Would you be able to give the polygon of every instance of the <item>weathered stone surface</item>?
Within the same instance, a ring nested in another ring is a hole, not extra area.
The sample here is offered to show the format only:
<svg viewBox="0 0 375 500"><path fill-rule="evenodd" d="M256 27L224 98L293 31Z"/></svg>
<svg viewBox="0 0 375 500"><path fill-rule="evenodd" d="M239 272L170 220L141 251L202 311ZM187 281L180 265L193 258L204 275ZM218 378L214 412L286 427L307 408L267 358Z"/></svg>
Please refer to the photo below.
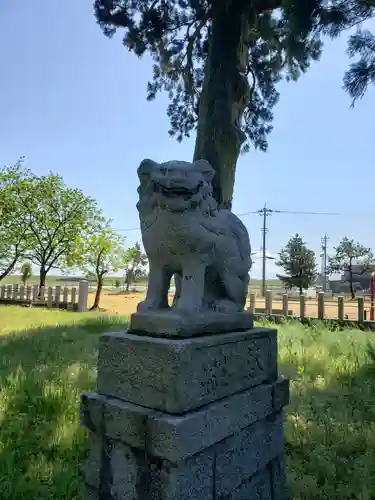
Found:
<svg viewBox="0 0 375 500"><path fill-rule="evenodd" d="M247 331L186 339L165 339L146 337L125 333L105 333L100 340L97 384L99 393L172 414L180 414L262 383L275 381L277 377L277 354L276 329L256 328Z"/></svg>
<svg viewBox="0 0 375 500"><path fill-rule="evenodd" d="M86 465L84 473L85 487L84 494L87 499L95 498L95 492L99 498L133 500L187 500L195 498L208 500L212 499L213 485L213 467L214 459L213 450L205 451L178 463L174 464L166 460L158 460L153 457L143 454L119 441L115 441L102 437L100 448L96 445L90 449L90 458ZM108 450L107 464L103 464L102 445ZM104 475L103 468L108 468Z"/></svg>
<svg viewBox="0 0 375 500"><path fill-rule="evenodd" d="M87 485L93 488L99 489L100 484L101 466L102 461L101 457L102 447L102 436L99 434L89 433L89 454L87 459L85 463L84 470L85 481Z"/></svg>
<svg viewBox="0 0 375 500"><path fill-rule="evenodd" d="M129 333L139 333L143 334L147 333L148 336L183 338L213 334L248 330L253 328L253 316L247 312L227 313L212 312L208 311L194 314L178 311L171 309L170 311L154 312L138 312L131 315Z"/></svg>
<svg viewBox="0 0 375 500"><path fill-rule="evenodd" d="M258 421L217 444L176 463L164 459L160 459L105 436L90 442L94 444L91 448L89 461L86 465L84 477L86 487L83 499L92 500L97 498L143 500L247 500L251 499L272 500L283 500L285 478L282 435L282 413L275 416Z"/></svg>
<svg viewBox="0 0 375 500"><path fill-rule="evenodd" d="M153 500L216 500L214 496L214 455L213 450L207 450L175 465L163 460L161 469L158 471L154 469L151 480L151 494L149 498Z"/></svg>
<svg viewBox="0 0 375 500"><path fill-rule="evenodd" d="M180 416L174 416L159 412L94 393L86 393L81 396L81 424L93 432L103 432L106 436L123 442L133 447L144 450L147 435L149 453L154 456L167 459L172 462L178 462L201 451L222 440L257 421L262 419L273 412L273 400L282 386L278 381L272 385L264 384L205 406L198 410L190 412ZM284 400L284 406L288 402Z"/></svg>
<svg viewBox="0 0 375 500"><path fill-rule="evenodd" d="M290 386L289 379L284 378L280 377L273 386L273 392L272 396L273 402L273 409L276 413L288 404L290 399Z"/></svg>
<svg viewBox="0 0 375 500"><path fill-rule="evenodd" d="M212 180L215 173L208 161L200 160L192 163L180 161L171 161L161 164L147 159L142 161L138 169L138 175L140 180L138 209L140 218L143 243L150 263L150 270L146 300L138 305L138 311L155 311L168 309L168 292L172 275L177 274L175 309L194 313L200 310L210 310L226 312L243 312L248 290L249 272L251 265L251 248L246 226L229 210L219 210L212 194Z"/></svg>
<svg viewBox="0 0 375 500"><path fill-rule="evenodd" d="M284 500L286 497L285 491L286 481L285 458L285 454L283 453L270 462L271 483L272 489L272 500Z"/></svg>
<svg viewBox="0 0 375 500"><path fill-rule="evenodd" d="M87 485L83 485L82 490L82 496L83 500L100 500L98 490L91 487Z"/></svg>
<svg viewBox="0 0 375 500"><path fill-rule="evenodd" d="M233 498L242 498L237 496L229 496L237 491L253 477L256 472L261 470L266 467L269 462L283 453L284 444L283 433L283 412L279 412L278 414L274 414L261 421L259 421L240 431L233 436L227 438L224 442L219 444L216 449L216 491L219 499Z"/></svg>
<svg viewBox="0 0 375 500"><path fill-rule="evenodd" d="M225 493L222 492L217 494L215 500L274 500L272 496L272 488L269 468L265 467L254 475L244 478L232 491Z"/></svg>

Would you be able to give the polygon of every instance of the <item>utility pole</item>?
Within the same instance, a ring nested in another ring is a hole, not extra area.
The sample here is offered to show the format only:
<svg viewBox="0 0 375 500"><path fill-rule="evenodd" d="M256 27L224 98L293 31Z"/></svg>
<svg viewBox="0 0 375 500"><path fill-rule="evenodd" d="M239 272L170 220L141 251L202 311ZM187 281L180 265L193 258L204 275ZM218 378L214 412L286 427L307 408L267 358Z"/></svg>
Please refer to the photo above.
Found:
<svg viewBox="0 0 375 500"><path fill-rule="evenodd" d="M258 211L259 214L263 216L262 237L262 296L265 297L266 287L266 258L267 260L266 253L266 243L267 223L267 216L271 214L273 211L267 208L266 203L263 208Z"/></svg>
<svg viewBox="0 0 375 500"><path fill-rule="evenodd" d="M326 233L325 235L321 240L321 245L322 253L321 255L323 260L322 261L323 273L322 271L323 277L323 291L326 292L327 290L327 243L329 239L329 238Z"/></svg>

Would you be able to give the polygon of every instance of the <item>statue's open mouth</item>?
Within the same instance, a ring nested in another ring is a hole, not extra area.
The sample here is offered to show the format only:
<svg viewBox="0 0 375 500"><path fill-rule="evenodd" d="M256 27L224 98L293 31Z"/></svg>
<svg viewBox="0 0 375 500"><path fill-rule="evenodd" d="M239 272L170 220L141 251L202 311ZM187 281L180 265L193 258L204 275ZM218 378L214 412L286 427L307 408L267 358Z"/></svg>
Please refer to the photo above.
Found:
<svg viewBox="0 0 375 500"><path fill-rule="evenodd" d="M160 193L164 196L168 198L182 198L186 200L190 198L194 195L197 194L201 186L201 182L194 188L188 188L181 186L171 187L167 187L159 183L155 182L155 191Z"/></svg>

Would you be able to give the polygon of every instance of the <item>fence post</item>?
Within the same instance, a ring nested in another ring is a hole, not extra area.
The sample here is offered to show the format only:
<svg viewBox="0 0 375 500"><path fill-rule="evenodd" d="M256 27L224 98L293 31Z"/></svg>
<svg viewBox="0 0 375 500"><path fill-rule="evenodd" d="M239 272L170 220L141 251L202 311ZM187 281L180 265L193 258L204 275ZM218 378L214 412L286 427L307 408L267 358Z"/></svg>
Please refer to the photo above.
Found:
<svg viewBox="0 0 375 500"><path fill-rule="evenodd" d="M20 301L23 301L25 297L25 286L23 285L21 285L19 291L19 297Z"/></svg>
<svg viewBox="0 0 375 500"><path fill-rule="evenodd" d="M72 309L74 309L76 301L77 290L75 287L71 289L71 303Z"/></svg>
<svg viewBox="0 0 375 500"><path fill-rule="evenodd" d="M63 292L63 300L64 308L67 308L68 304L68 299L69 289L66 287L64 287Z"/></svg>
<svg viewBox="0 0 375 500"><path fill-rule="evenodd" d="M339 298L338 296L338 320L340 321L344 321L344 297L340 296Z"/></svg>
<svg viewBox="0 0 375 500"><path fill-rule="evenodd" d="M30 301L31 297L32 289L31 285L27 285L26 290L26 300L29 301Z"/></svg>
<svg viewBox="0 0 375 500"><path fill-rule="evenodd" d="M12 285L8 285L7 288L6 298L9 299L13 298L12 297Z"/></svg>
<svg viewBox="0 0 375 500"><path fill-rule="evenodd" d="M265 295L265 312L266 316L271 316L272 314L272 290L266 290Z"/></svg>
<svg viewBox="0 0 375 500"><path fill-rule="evenodd" d="M19 288L18 284L14 284L13 287L12 300L16 301L18 297L18 288Z"/></svg>
<svg viewBox="0 0 375 500"><path fill-rule="evenodd" d="M325 301L324 303L325 296L324 292L319 292L318 295L318 319L323 320L325 316Z"/></svg>
<svg viewBox="0 0 375 500"><path fill-rule="evenodd" d="M357 298L358 306L358 322L361 324L363 324L364 320L364 299L363 297L359 297Z"/></svg>
<svg viewBox="0 0 375 500"><path fill-rule="evenodd" d="M37 301L38 293L39 286L36 283L34 286L33 284L32 295L32 301L35 302Z"/></svg>
<svg viewBox="0 0 375 500"><path fill-rule="evenodd" d="M282 303L283 315L287 317L288 315L289 310L288 299L288 295L286 292L282 297Z"/></svg>
<svg viewBox="0 0 375 500"><path fill-rule="evenodd" d="M249 305L248 312L252 314L256 313L255 312L256 296L254 293L250 293L249 298Z"/></svg>
<svg viewBox="0 0 375 500"><path fill-rule="evenodd" d="M49 288L48 286L47 303L47 308L52 308L53 306L53 288L51 285Z"/></svg>
<svg viewBox="0 0 375 500"><path fill-rule="evenodd" d="M6 294L6 286L4 285L1 286L0 298L3 299L5 298Z"/></svg>
<svg viewBox="0 0 375 500"><path fill-rule="evenodd" d="M306 304L305 303L305 295L300 295L300 319L303 320L305 319Z"/></svg>
<svg viewBox="0 0 375 500"><path fill-rule="evenodd" d="M58 284L55 288L55 307L58 308L59 308L60 304L61 292L61 286L59 285Z"/></svg>
<svg viewBox="0 0 375 500"><path fill-rule="evenodd" d="M88 295L88 281L80 281L79 283L78 296L78 305L77 312L83 312L87 311Z"/></svg>

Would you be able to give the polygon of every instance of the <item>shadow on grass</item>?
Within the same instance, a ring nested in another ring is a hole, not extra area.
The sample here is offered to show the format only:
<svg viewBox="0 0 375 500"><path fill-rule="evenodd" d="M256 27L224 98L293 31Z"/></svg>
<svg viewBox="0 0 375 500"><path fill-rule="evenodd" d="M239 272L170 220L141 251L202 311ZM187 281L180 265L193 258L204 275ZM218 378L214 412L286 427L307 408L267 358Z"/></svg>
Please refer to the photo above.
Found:
<svg viewBox="0 0 375 500"><path fill-rule="evenodd" d="M95 388L98 335L105 331L122 331L127 326L123 319L105 317L89 318L81 324L42 328L0 337L0 500L76 500L81 499L80 488L82 483L80 469L86 454L86 432L78 424L79 393ZM286 414L286 447L288 458L288 478L291 499L322 500L374 499L375 467L375 356L368 344L370 336L360 331L335 332L289 324L280 328L280 371L291 378L292 399Z"/></svg>
<svg viewBox="0 0 375 500"><path fill-rule="evenodd" d="M291 401L286 413L286 433L287 469L290 499L323 500L374 499L375 469L375 359L374 344L371 336L359 331L330 332L326 330L303 329L299 328L303 335L294 336L292 332L287 340L280 334L280 371L291 377Z"/></svg>
<svg viewBox="0 0 375 500"><path fill-rule="evenodd" d="M27 499L31 500L80 499L80 467L86 453L86 432L79 428L78 419L79 396L81 392L94 389L96 377L97 345L99 334L105 331L126 329L127 323L121 318L98 317L88 319L84 323L54 327L47 327L0 337L0 498L6 500Z"/></svg>

